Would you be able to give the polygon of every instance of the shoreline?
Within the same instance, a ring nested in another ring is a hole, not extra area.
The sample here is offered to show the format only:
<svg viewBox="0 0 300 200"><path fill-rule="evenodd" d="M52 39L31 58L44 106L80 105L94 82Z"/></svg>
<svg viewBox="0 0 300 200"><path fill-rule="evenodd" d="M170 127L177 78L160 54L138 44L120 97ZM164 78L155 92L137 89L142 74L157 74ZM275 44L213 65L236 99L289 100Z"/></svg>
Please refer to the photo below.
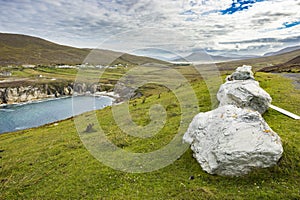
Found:
<svg viewBox="0 0 300 200"><path fill-rule="evenodd" d="M54 125L58 123L72 118L85 113L103 109L110 106L118 104L115 98L112 98L112 96L116 97L118 95L112 95L111 93L107 94L107 93L102 92L99 94L92 94L94 95L88 94L81 94L77 95L77 94L71 96L67 96L56 98L47 99L39 100L32 102L27 102L19 104L9 104L5 106L24 106L28 104L32 104L50 101L52 101L64 99L80 97L85 97L83 96L89 97L93 97L97 98L97 97L101 98L102 97L106 97L111 99L111 104L103 107L87 111L82 112L77 114L73 113L71 116L47 123L36 126L20 128L20 129L15 128L15 130L5 132L1 132L0 135L5 134L15 133L21 131L42 127L53 124ZM1 107L0 105L0 110L5 109L3 105ZM10 108L8 107L7 109L9 110Z"/></svg>
<svg viewBox="0 0 300 200"><path fill-rule="evenodd" d="M31 100L32 101L18 102L9 103L3 104L5 103L0 104L0 109L4 107L11 106L20 106L33 103L39 103L49 101L57 100L67 98L72 98L78 96L91 96L98 97L105 96L109 97L113 99L113 103L117 101L120 97L119 95L113 92L108 92L104 91L102 92L97 92L93 94L89 92L87 92L83 94L79 94L75 92L73 95L64 95L59 97L55 97L55 95L49 95L49 97L37 99Z"/></svg>

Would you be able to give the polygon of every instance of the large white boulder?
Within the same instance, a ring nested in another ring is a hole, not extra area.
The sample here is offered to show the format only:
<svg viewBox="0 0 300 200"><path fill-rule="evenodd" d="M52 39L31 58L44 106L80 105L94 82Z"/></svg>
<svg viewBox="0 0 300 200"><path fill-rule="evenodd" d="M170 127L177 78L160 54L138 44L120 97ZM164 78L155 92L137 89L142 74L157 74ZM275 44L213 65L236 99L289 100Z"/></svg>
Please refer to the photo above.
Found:
<svg viewBox="0 0 300 200"><path fill-rule="evenodd" d="M280 138L267 124L258 112L248 109L239 108L233 105L226 105L209 112L197 114L194 118L183 138L185 142L190 143L194 156L205 171L211 174L234 176L244 175L254 168L265 168L275 165L280 158L283 152L283 150Z"/></svg>
<svg viewBox="0 0 300 200"><path fill-rule="evenodd" d="M223 84L220 88L217 94L217 97L220 103L219 107L220 106L229 105L235 105L242 108L250 108L262 114L268 109L271 103L272 99L268 93L260 87L258 82L254 80L250 79L248 80L238 80L228 81Z"/></svg>

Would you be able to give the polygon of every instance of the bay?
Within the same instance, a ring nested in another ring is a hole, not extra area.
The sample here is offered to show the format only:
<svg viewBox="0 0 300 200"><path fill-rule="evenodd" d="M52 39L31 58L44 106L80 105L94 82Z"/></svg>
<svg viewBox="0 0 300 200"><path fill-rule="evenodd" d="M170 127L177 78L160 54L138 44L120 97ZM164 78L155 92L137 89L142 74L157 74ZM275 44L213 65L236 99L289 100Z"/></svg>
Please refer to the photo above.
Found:
<svg viewBox="0 0 300 200"><path fill-rule="evenodd" d="M7 105L0 107L0 133L11 132L31 128L40 126L62 120L89 111L101 109L107 106L112 105L113 99L109 97L105 96L96 97L92 96L78 96L74 97L71 97L55 99L33 102L31 103L21 104ZM72 105L76 105L76 109L75 107L74 110Z"/></svg>

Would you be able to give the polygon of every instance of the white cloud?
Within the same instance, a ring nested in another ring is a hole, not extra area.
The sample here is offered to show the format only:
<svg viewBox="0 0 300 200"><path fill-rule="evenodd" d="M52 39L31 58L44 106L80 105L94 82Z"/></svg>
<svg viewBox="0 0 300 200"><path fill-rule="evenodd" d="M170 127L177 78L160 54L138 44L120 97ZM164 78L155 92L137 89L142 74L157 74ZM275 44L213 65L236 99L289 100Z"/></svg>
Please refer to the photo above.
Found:
<svg viewBox="0 0 300 200"><path fill-rule="evenodd" d="M283 39L300 36L299 26L279 29L286 22L300 21L299 0L281 0L265 1L254 3L247 9L236 12L231 15L223 15L218 11L228 9L231 5L233 0L91 0L87 1L83 0L72 1L68 0L14 0L8 1L0 0L0 8L2 12L0 16L0 31L20 33L37 36L57 42L69 45L83 47L95 47L106 40L104 47L111 48L116 50L153 47L160 48L166 48L171 51L183 52L203 48L222 53L238 51L244 54L260 54L272 48L279 48L293 44ZM262 38L272 38L280 40L258 42ZM243 43L246 39L249 43Z"/></svg>

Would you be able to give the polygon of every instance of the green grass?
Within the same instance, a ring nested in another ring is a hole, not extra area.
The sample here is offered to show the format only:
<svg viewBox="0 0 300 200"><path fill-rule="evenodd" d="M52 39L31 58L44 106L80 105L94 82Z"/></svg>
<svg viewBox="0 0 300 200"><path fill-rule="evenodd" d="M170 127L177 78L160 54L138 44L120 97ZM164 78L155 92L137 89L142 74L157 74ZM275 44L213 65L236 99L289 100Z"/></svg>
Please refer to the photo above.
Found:
<svg viewBox="0 0 300 200"><path fill-rule="evenodd" d="M300 122L289 118L273 110L269 110L264 117L269 124L282 138L284 149L284 154L278 165L272 168L256 170L243 177L223 177L211 175L204 172L192 156L191 150L186 151L183 155L172 164L155 172L134 174L114 170L104 165L94 158L84 147L75 129L73 119L66 120L59 122L57 126L52 124L37 128L6 134L0 135L0 149L5 151L0 153L1 159L0 190L0 199L300 199ZM164 105L168 114L166 126L156 135L152 138L146 139L140 139L124 134L115 123L109 108L97 112L97 116L108 138L121 148L134 152L150 152L160 148L167 144L177 132L181 109L178 102L172 92L165 91L158 97L154 87L149 95L143 103L143 98L132 101L130 108L133 119L137 124L146 125L150 120L147 113L150 106L157 103ZM267 90L273 98L274 104L300 115L300 90L294 90L290 80L273 74L256 73L256 77L260 82L261 86ZM209 94L203 81L198 80L192 83L197 93L200 111L206 111L211 109ZM94 113L84 113L84 117L89 117ZM189 176L194 176L195 180L190 180ZM194 115L190 114L189 119Z"/></svg>
<svg viewBox="0 0 300 200"><path fill-rule="evenodd" d="M63 83L65 86L69 83L75 82L79 71L78 69L61 68L49 67L44 66L42 67L26 68L19 66L14 67L0 67L0 71L8 71L12 72L12 77L0 77L0 80L11 80L11 82L0 83L1 88L11 87L15 87L31 85L42 85L44 84L55 85ZM99 79L99 75L103 70L93 68L81 69L80 71L82 78L80 78L78 82L82 81L89 84L99 83L103 84L104 88L111 88L120 78L124 74L125 74L128 69L123 67L119 67L114 69L105 69L100 81ZM105 85L109 85L107 87Z"/></svg>

